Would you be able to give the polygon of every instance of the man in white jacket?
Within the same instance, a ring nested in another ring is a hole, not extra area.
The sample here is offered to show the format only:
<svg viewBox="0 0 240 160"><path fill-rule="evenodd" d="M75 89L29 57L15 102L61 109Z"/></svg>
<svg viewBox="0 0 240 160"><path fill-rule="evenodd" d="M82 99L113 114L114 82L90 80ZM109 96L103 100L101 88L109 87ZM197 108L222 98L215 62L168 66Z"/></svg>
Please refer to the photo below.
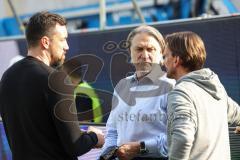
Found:
<svg viewBox="0 0 240 160"><path fill-rule="evenodd" d="M164 64L167 70L167 77L177 80L175 88L168 94L168 138L169 160L227 160L231 159L230 154L230 149L228 127L228 123L233 124L240 125L240 108L237 103L232 100L227 94L217 75L209 69L203 68L206 58L206 53L203 41L201 39L198 35L192 32L180 32L171 34L166 37L166 47L164 53Z"/></svg>

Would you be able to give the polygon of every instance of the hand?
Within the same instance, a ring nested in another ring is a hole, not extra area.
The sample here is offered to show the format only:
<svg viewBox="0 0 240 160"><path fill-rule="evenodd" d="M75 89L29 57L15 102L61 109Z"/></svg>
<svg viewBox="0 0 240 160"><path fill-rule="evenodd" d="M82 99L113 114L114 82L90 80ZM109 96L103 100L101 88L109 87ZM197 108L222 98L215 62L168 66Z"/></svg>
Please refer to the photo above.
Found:
<svg viewBox="0 0 240 160"><path fill-rule="evenodd" d="M98 143L96 144L95 148L101 148L103 145L105 141L103 132L102 131L102 130L96 128L91 126L89 126L87 132L92 132L96 133L98 139Z"/></svg>
<svg viewBox="0 0 240 160"><path fill-rule="evenodd" d="M138 142L131 142L121 145L117 151L117 155L120 160L129 160L133 158L139 153L140 149L140 143Z"/></svg>
<svg viewBox="0 0 240 160"><path fill-rule="evenodd" d="M95 146L95 148L100 148L104 145L105 141L104 135L102 134L96 134L98 139L98 142Z"/></svg>
<svg viewBox="0 0 240 160"><path fill-rule="evenodd" d="M92 126L89 126L87 132L95 132L97 134L102 134L103 136L103 134L102 130L99 129Z"/></svg>
<svg viewBox="0 0 240 160"><path fill-rule="evenodd" d="M234 132L237 134L240 134L240 126L237 126Z"/></svg>

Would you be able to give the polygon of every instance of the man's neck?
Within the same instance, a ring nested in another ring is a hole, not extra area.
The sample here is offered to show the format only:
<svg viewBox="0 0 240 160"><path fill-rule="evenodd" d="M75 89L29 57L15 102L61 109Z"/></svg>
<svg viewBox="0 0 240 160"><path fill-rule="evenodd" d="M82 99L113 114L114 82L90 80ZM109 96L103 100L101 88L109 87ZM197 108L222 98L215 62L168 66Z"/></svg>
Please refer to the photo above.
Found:
<svg viewBox="0 0 240 160"><path fill-rule="evenodd" d="M177 81L178 80L182 77L189 73L190 71L186 68L181 67L181 68L178 69L176 75L174 79Z"/></svg>
<svg viewBox="0 0 240 160"><path fill-rule="evenodd" d="M136 75L138 82L140 80L144 77L150 73L150 71L136 71Z"/></svg>
<svg viewBox="0 0 240 160"><path fill-rule="evenodd" d="M35 48L30 48L28 51L28 56L31 56L41 61L47 65L50 66L50 57L46 51L41 50L41 49L37 47Z"/></svg>

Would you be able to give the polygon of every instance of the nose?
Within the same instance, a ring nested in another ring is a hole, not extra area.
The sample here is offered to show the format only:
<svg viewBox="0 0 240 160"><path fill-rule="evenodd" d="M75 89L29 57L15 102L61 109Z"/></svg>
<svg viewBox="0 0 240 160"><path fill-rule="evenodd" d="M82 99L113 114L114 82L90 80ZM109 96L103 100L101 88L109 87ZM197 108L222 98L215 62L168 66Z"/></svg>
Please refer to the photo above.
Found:
<svg viewBox="0 0 240 160"><path fill-rule="evenodd" d="M144 60L145 60L149 58L149 55L147 51L145 50L143 50L141 56Z"/></svg>
<svg viewBox="0 0 240 160"><path fill-rule="evenodd" d="M69 50L69 46L67 42L66 43L64 47L65 52L66 51Z"/></svg>
<svg viewBox="0 0 240 160"><path fill-rule="evenodd" d="M161 63L163 64L160 64L160 66L163 72L164 70L166 73L167 69L165 63Z"/></svg>
<svg viewBox="0 0 240 160"><path fill-rule="evenodd" d="M167 64L166 59L165 57L163 60L162 66L161 64L162 70L164 67L165 70L164 71L168 70L167 69L166 62Z"/></svg>
<svg viewBox="0 0 240 160"><path fill-rule="evenodd" d="M166 65L166 59L164 57L162 65L163 64L165 67Z"/></svg>

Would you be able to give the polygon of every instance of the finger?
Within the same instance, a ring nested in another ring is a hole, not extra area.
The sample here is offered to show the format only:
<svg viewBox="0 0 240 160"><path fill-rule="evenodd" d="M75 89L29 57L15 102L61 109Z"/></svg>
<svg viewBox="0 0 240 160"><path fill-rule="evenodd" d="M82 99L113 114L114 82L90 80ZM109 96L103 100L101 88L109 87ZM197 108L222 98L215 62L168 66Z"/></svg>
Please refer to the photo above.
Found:
<svg viewBox="0 0 240 160"><path fill-rule="evenodd" d="M240 126L237 126L235 130L235 133L240 133Z"/></svg>

